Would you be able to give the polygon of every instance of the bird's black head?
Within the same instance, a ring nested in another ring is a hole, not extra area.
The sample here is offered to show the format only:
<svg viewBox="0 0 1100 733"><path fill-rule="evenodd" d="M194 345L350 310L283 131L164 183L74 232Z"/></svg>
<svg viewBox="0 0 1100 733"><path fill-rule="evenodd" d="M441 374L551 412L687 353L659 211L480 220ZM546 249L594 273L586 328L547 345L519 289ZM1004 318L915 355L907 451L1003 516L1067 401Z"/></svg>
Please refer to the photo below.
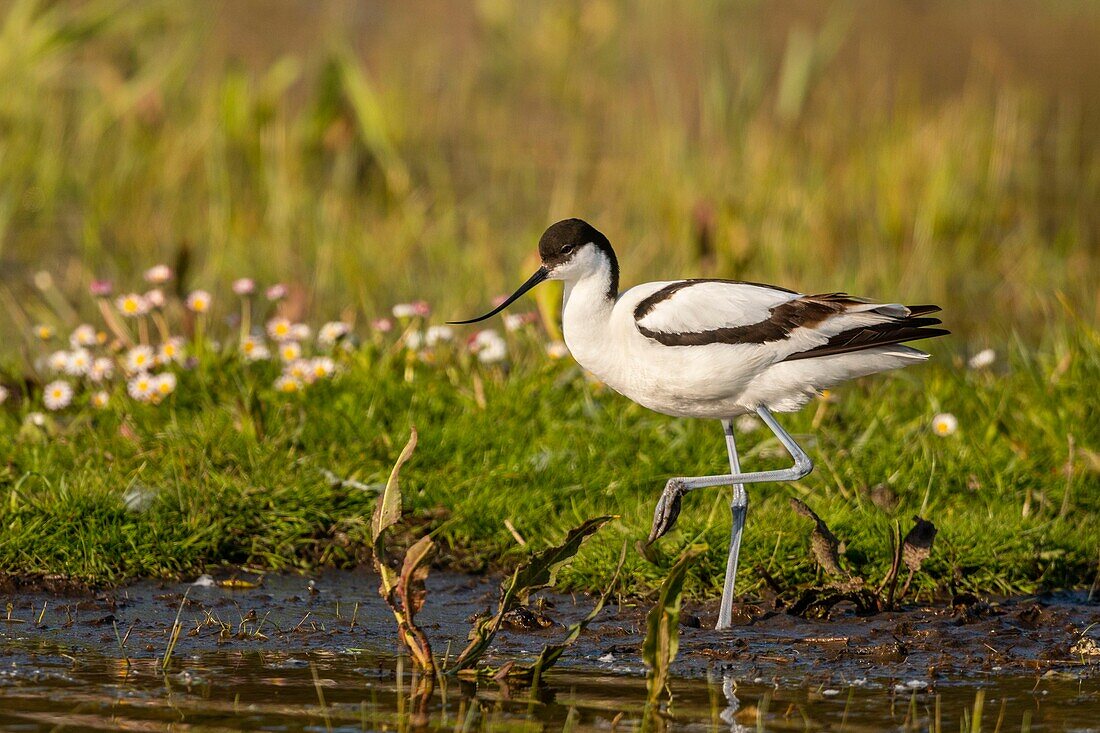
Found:
<svg viewBox="0 0 1100 733"><path fill-rule="evenodd" d="M574 281L600 273L607 280L607 297L612 300L616 299L618 293L619 271L616 257L607 238L588 223L580 219L573 218L560 221L550 226L540 238L539 247L541 266L521 287L496 308L484 315L477 318L452 323L476 323L497 314L536 285L548 279Z"/></svg>

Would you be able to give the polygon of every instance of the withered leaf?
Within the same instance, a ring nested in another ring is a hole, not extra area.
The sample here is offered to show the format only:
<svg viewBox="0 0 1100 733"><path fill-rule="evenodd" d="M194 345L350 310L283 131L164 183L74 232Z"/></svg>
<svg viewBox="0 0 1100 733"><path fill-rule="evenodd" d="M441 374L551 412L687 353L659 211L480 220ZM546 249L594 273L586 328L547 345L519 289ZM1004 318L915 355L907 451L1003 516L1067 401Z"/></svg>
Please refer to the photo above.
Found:
<svg viewBox="0 0 1100 733"><path fill-rule="evenodd" d="M937 529L933 523L918 516L914 516L913 519L915 523L913 527L907 534L903 542L903 561L911 572L918 572L922 563L929 557Z"/></svg>
<svg viewBox="0 0 1100 733"><path fill-rule="evenodd" d="M817 564L829 574L841 576L848 575L839 565L840 542L824 522L810 507L800 500L792 497L790 501L793 511L814 521L815 526L810 539L811 552Z"/></svg>

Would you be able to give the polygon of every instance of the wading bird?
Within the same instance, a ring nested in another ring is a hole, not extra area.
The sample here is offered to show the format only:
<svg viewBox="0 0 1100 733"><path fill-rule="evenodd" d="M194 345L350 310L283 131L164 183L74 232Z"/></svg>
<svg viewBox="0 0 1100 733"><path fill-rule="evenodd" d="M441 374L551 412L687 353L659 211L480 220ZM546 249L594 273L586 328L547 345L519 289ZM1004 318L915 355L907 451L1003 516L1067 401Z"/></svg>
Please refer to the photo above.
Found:
<svg viewBox="0 0 1100 733"><path fill-rule="evenodd" d="M565 341L575 361L611 388L647 408L671 416L721 419L729 458L730 474L669 479L658 501L649 538L651 544L673 528L684 494L705 487L732 486L732 526L725 579L717 629L729 627L740 544L748 503L744 484L801 479L812 470L812 461L771 414L798 410L813 396L841 381L919 363L929 355L901 343L949 333L935 327L937 306L875 303L841 293L806 295L775 286L717 279L693 279L646 283L620 293L618 260L606 236L581 219L567 219L551 225L539 240L540 267L516 292L487 314L455 324L475 323L492 317L544 280L564 280L562 323ZM759 416L795 460L788 469L741 473L735 441L733 418L751 412Z"/></svg>

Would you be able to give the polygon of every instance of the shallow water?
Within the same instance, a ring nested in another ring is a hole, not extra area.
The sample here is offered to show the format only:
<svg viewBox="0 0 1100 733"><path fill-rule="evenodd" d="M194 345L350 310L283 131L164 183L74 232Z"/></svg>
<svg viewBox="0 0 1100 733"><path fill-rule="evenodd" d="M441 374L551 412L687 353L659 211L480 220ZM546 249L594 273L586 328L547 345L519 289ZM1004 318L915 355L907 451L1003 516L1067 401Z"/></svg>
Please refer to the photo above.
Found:
<svg viewBox="0 0 1100 733"><path fill-rule="evenodd" d="M391 619L375 592L376 581L367 573L326 573L311 581L299 576L268 576L258 588L228 589L145 582L105 594L65 597L42 593L9 594L11 609L0 628L0 725L6 730L98 729L147 730L348 730L405 728L409 722L411 676L397 652ZM703 628L684 627L670 722L676 730L955 730L979 708L983 730L1100 730L1100 657L1087 642L1100 638L1100 609L1069 595L952 611L934 610L814 622L743 605L740 627L722 635ZM611 607L536 689L450 679L438 686L429 708L432 729L638 727L641 723L646 684L638 650L643 609ZM493 605L496 584L444 573L433 580L422 620L440 656L463 643L470 615ZM549 595L543 611L558 624L548 629L503 633L488 662L529 659L591 605L589 598ZM178 613L181 632L166 666L163 662ZM706 608L689 608L688 621L711 622Z"/></svg>

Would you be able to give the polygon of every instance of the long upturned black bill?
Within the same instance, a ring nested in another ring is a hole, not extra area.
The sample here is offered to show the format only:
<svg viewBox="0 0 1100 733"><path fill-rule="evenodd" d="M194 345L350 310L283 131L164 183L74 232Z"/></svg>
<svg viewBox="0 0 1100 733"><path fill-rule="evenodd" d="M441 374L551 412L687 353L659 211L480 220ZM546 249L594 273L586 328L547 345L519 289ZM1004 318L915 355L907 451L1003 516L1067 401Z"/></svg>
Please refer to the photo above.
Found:
<svg viewBox="0 0 1100 733"><path fill-rule="evenodd" d="M479 317L467 320L447 322L452 325L459 325L475 323L485 320L501 312L512 303L537 285L548 278L549 272L546 267L540 267L532 276L501 304L489 312Z"/></svg>

